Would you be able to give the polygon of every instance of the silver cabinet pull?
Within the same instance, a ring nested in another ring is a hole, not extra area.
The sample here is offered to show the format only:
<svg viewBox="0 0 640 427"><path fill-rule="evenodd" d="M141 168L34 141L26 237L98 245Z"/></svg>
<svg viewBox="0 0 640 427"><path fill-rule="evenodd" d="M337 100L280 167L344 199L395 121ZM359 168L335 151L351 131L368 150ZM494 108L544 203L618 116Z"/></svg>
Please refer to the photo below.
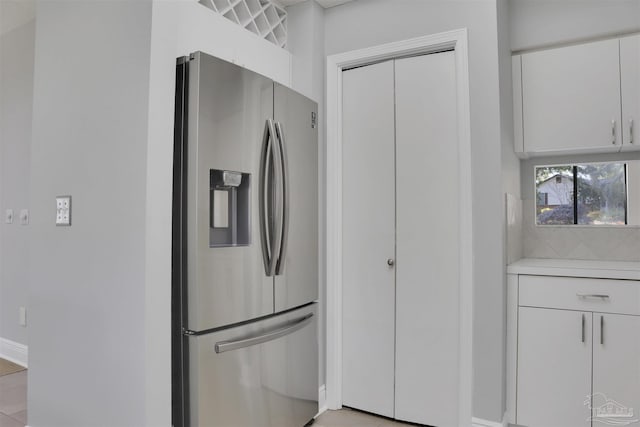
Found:
<svg viewBox="0 0 640 427"><path fill-rule="evenodd" d="M633 135L634 121L635 120L631 119L629 121L629 128L630 138L629 143L632 144L633 144L634 139Z"/></svg>
<svg viewBox="0 0 640 427"><path fill-rule="evenodd" d="M388 266L392 267L393 265L394 267L395 261L393 259L389 258L387 261Z"/></svg>
<svg viewBox="0 0 640 427"><path fill-rule="evenodd" d="M293 321L285 326L265 333L231 341L222 341L215 344L214 348L216 353L221 353L248 347L260 344L280 338L295 332L301 329L311 322L313 314L313 312L301 318Z"/></svg>
<svg viewBox="0 0 640 427"><path fill-rule="evenodd" d="M611 125L612 143L614 145L616 145L616 121L615 119L611 121Z"/></svg>
<svg viewBox="0 0 640 427"><path fill-rule="evenodd" d="M600 319L600 344L603 345L604 343L604 316L601 316Z"/></svg>
<svg viewBox="0 0 640 427"><path fill-rule="evenodd" d="M581 342L584 343L585 343L585 334L586 320L584 312L581 317Z"/></svg>
<svg viewBox="0 0 640 427"><path fill-rule="evenodd" d="M610 296L605 294L586 294L576 293L576 296L579 298L596 298L604 300L610 298Z"/></svg>

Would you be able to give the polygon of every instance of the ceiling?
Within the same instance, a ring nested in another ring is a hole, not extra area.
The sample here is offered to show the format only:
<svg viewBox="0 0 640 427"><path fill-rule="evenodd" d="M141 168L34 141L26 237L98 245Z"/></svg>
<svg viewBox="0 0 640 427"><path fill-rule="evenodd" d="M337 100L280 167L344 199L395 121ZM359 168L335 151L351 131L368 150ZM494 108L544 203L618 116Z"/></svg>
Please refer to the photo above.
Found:
<svg viewBox="0 0 640 427"><path fill-rule="evenodd" d="M23 25L31 20L35 18L35 0L0 0L0 34L4 34Z"/></svg>
<svg viewBox="0 0 640 427"><path fill-rule="evenodd" d="M353 0L316 0L322 7L327 8L337 6L351 1ZM272 0L275 2L280 4L285 7L293 5L304 1L306 0Z"/></svg>

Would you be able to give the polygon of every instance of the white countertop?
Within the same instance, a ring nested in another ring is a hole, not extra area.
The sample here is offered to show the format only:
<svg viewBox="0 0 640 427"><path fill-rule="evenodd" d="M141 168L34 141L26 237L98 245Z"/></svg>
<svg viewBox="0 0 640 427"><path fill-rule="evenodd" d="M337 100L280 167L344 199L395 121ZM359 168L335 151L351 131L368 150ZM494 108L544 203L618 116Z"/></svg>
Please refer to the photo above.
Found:
<svg viewBox="0 0 640 427"><path fill-rule="evenodd" d="M636 280L640 280L640 262L604 261L549 259L524 258L513 263L507 266L507 274L518 274L552 276L580 277Z"/></svg>

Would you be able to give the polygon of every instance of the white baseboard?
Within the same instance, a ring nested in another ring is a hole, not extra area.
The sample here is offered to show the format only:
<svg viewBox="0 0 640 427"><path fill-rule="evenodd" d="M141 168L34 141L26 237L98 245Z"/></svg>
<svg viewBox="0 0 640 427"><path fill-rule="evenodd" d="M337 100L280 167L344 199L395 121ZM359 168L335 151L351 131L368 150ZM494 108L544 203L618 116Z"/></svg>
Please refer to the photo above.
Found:
<svg viewBox="0 0 640 427"><path fill-rule="evenodd" d="M329 408L327 408L326 397L326 385L322 384L319 388L319 400L318 402L319 406L318 415L322 414L324 412Z"/></svg>
<svg viewBox="0 0 640 427"><path fill-rule="evenodd" d="M503 418L502 422L498 422L486 420L474 417L472 419L472 427L508 427L508 424L506 418L506 413L503 417Z"/></svg>
<svg viewBox="0 0 640 427"><path fill-rule="evenodd" d="M26 368L28 363L28 348L27 346L4 338L0 338L0 357L22 366Z"/></svg>

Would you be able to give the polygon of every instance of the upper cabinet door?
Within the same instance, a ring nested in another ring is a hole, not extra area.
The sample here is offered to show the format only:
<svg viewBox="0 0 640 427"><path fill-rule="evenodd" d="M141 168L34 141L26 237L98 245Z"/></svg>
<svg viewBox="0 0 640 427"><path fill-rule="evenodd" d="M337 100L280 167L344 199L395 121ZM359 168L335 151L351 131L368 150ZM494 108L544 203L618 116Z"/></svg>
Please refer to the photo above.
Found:
<svg viewBox="0 0 640 427"><path fill-rule="evenodd" d="M623 151L640 150L640 140L638 131L638 127L640 120L640 35L621 38L620 43L621 85L622 105Z"/></svg>
<svg viewBox="0 0 640 427"><path fill-rule="evenodd" d="M522 55L522 86L524 141L524 151L528 153L551 154L555 152L595 152L618 151L622 142L620 132L621 126L619 41L615 39L530 53Z"/></svg>

